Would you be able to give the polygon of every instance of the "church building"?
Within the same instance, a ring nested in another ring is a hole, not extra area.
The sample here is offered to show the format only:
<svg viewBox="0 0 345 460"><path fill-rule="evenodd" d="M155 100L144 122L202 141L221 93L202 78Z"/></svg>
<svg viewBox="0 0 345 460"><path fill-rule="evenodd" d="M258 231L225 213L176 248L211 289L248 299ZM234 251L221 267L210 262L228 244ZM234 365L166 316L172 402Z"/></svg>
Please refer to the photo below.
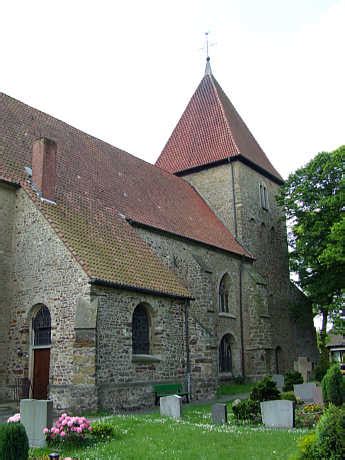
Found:
<svg viewBox="0 0 345 460"><path fill-rule="evenodd" d="M282 373L291 370L299 357L305 357L314 365L318 359L311 307L289 278L286 225L275 198L283 181L212 74L209 59L204 76L154 166L0 92L0 400L12 400L23 382L27 382L27 396L39 399L51 398L57 410L129 409L152 405L154 401L153 385L159 383L183 383L194 399L211 398L220 383L241 376L254 380L271 373Z"/></svg>

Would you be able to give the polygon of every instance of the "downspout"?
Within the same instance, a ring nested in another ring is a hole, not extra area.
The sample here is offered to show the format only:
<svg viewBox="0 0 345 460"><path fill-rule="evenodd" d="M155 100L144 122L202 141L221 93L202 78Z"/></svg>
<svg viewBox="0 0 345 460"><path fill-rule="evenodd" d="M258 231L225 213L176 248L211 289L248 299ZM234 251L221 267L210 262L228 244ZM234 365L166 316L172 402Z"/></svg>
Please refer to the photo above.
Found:
<svg viewBox="0 0 345 460"><path fill-rule="evenodd" d="M228 157L228 162L230 163L232 182L232 189L233 203L234 223L235 237L237 241L238 235L238 227L237 216L236 201L235 188L234 175L233 162Z"/></svg>
<svg viewBox="0 0 345 460"><path fill-rule="evenodd" d="M242 376L245 377L245 365L244 344L244 337L243 316L243 298L242 294L243 280L243 255L240 261L239 276L239 281L240 287L239 285L240 293L240 323L241 345L241 366Z"/></svg>
<svg viewBox="0 0 345 460"><path fill-rule="evenodd" d="M189 335L189 301L187 300L186 299L184 307L185 323L185 342L186 364L186 378L187 390L191 399L191 391L192 387L191 382L191 367L190 356Z"/></svg>
<svg viewBox="0 0 345 460"><path fill-rule="evenodd" d="M241 372L243 377L245 377L245 368L244 345L244 337L243 314L243 297L242 293L243 285L243 255L240 260L239 273L239 290L240 300L239 298L240 304L240 325L241 347ZM233 210L234 220L235 239L238 241L238 224L236 203L235 182L234 177L234 173L233 162L228 157L228 162L230 163L232 183Z"/></svg>

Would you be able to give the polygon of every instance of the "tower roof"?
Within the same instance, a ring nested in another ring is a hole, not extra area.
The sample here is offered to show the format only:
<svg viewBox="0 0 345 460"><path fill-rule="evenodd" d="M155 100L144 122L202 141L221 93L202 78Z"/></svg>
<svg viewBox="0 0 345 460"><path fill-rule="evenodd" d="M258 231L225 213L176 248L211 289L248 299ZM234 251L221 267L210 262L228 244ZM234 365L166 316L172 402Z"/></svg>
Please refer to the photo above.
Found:
<svg viewBox="0 0 345 460"><path fill-rule="evenodd" d="M238 159L259 170L277 182L282 183L283 179L273 166L260 146L253 136L233 105L212 74L209 61L207 61L205 74L185 110L156 163L157 166L171 173L178 174L192 170L203 168L231 159Z"/></svg>

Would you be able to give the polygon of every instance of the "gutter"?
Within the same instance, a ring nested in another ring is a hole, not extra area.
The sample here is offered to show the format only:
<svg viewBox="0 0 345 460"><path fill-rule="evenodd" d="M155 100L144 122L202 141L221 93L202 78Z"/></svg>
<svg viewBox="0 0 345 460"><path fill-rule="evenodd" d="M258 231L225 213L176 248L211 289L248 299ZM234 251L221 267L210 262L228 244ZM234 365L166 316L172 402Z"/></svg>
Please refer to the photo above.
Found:
<svg viewBox="0 0 345 460"><path fill-rule="evenodd" d="M171 298L182 300L196 300L191 296L184 296L176 294L164 292L152 289L139 287L135 286L118 283L97 278L90 278L89 283L90 284L120 289L125 289L131 291L139 292L153 295L166 297Z"/></svg>

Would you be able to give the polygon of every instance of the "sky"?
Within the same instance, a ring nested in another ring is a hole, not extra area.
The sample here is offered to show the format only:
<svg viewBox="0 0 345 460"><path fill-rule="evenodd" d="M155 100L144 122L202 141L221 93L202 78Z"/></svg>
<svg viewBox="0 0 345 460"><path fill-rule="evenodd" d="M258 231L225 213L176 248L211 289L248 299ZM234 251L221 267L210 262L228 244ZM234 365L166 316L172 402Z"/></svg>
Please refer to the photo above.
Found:
<svg viewBox="0 0 345 460"><path fill-rule="evenodd" d="M205 31L209 32L211 64L213 73L274 165L284 177L307 162L320 151L330 151L344 144L345 124L344 118L345 96L345 0L128 0L124 1L112 0L58 0L1 0L0 51L0 91L20 100L152 163L156 160L203 75L205 64Z"/></svg>

